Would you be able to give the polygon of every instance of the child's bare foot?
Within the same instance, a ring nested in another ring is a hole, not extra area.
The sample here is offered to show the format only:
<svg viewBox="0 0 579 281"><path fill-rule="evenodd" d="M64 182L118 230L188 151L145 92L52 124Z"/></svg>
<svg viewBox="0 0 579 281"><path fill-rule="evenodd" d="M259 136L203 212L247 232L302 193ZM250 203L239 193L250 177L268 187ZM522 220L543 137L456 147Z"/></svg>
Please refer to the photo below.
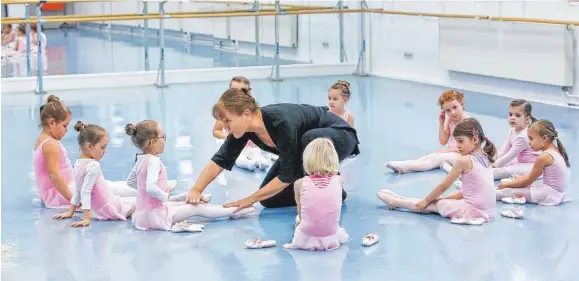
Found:
<svg viewBox="0 0 579 281"><path fill-rule="evenodd" d="M389 209L396 209L397 207L395 203L395 202L397 199L395 196L387 192L379 192L377 195L377 196L382 202L386 204Z"/></svg>

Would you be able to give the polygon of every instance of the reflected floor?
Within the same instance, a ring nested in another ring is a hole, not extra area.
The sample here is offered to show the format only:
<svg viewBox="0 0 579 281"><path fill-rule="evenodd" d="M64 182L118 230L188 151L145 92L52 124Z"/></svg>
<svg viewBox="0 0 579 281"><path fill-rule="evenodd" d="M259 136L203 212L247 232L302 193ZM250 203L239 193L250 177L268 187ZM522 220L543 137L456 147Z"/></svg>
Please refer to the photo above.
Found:
<svg viewBox="0 0 579 281"><path fill-rule="evenodd" d="M143 232L134 229L131 222L93 222L89 229L70 229L67 221L54 221L50 218L58 211L42 209L37 200L32 172L32 146L38 133L38 109L40 97L33 95L2 95L2 280L140 280L366 280L443 280L447 281L508 280L532 280L537 281L578 280L579 240L579 205L575 202L556 207L525 206L525 220L505 219L498 214L506 204L497 203L496 220L479 227L457 226L435 215L422 215L387 210L376 197L376 191L387 187L403 195L423 197L446 175L440 170L396 176L383 167L385 161L419 157L438 148L437 130L438 112L436 101L443 88L370 77L327 77L287 79L277 85L263 79L252 81L255 97L263 105L286 102L326 105L326 88L339 78L351 81L353 94L348 108L355 114L361 143L361 153L354 163L342 169L349 197L343 209L342 224L352 239L347 245L335 251L311 253L285 250L280 246L292 239L295 208L261 210L256 217L239 220L192 220L207 223L205 231L199 234L176 234L158 231ZM209 110L225 87L222 83L201 83L186 85L173 85L163 90L147 87L55 92L72 108L73 120L98 123L109 131L111 143L101 163L106 179L123 181L133 165L136 151L123 130L124 124L148 118L160 121L168 136L166 152L162 156L170 177L179 180L177 191L186 191L218 146L210 133L213 121ZM497 143L502 143L509 129L506 118L509 99L466 92L466 107L471 115L481 121L488 137ZM579 111L535 104L533 115L553 121L571 156L572 172L571 199L576 194L578 184L579 126ZM220 204L246 196L256 190L264 175L233 168L208 188L215 203ZM264 250L245 250L244 241L258 236L278 241L278 247ZM76 132L70 131L63 140L71 159L77 158ZM381 240L376 246L367 249L361 246L362 237L368 232L377 233Z"/></svg>
<svg viewBox="0 0 579 281"><path fill-rule="evenodd" d="M84 74L157 70L159 65L160 51L157 40L150 37L149 42L148 64L145 59L144 40L138 31L130 35L120 34L88 29L46 29L47 51L43 61L45 75ZM273 64L273 58L267 57L259 57L219 50L208 44L198 43L188 43L167 39L166 43L165 56L165 69L184 69L230 67L255 66L265 66ZM2 77L22 77L27 75L27 64L26 55L18 57L12 57L2 60ZM38 66L37 54L33 54L30 62L33 75L37 74ZM299 64L304 62L280 60L280 65L293 64Z"/></svg>

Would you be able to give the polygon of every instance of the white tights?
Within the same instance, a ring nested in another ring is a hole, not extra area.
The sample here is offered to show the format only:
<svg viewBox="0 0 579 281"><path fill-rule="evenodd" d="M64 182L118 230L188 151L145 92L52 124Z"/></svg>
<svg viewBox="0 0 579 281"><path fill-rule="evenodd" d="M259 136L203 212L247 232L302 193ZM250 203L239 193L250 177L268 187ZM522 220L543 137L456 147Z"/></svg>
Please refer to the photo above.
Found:
<svg viewBox="0 0 579 281"><path fill-rule="evenodd" d="M107 186L108 184L109 189L112 193L121 197L136 197L137 195L137 190L128 186L126 182L127 181L110 181L106 180Z"/></svg>
<svg viewBox="0 0 579 281"><path fill-rule="evenodd" d="M187 194L186 192L169 197L169 202L164 203L175 211L172 224L182 221L190 217L197 216L208 218L221 218L223 217L238 218L246 214L252 213L255 209L252 207L241 210L237 213L233 214L233 211L238 209L234 207L226 208L220 205L216 205L204 203L196 204L189 204L185 202Z"/></svg>
<svg viewBox="0 0 579 281"><path fill-rule="evenodd" d="M394 209L399 208L406 209L413 212L420 213L439 213L437 202L434 202L427 207L424 211L420 212L417 211L416 204L420 202L423 199L405 197L397 194L388 190L381 190L377 195L379 199L383 201L390 209Z"/></svg>
<svg viewBox="0 0 579 281"><path fill-rule="evenodd" d="M419 158L418 159L402 161L390 161L385 165L397 172L403 173L412 172L419 172L432 170L440 167L444 162L448 162L452 165L458 157L459 153L454 152L438 153L435 152Z"/></svg>

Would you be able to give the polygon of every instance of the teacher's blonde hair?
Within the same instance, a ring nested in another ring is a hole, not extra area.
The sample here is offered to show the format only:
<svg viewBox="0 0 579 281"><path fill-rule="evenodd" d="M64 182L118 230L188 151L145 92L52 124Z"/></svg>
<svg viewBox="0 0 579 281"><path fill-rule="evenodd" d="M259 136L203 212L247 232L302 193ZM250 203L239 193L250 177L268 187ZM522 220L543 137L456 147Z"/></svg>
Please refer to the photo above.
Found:
<svg viewBox="0 0 579 281"><path fill-rule="evenodd" d="M324 175L333 175L338 174L339 158L332 141L327 138L317 138L309 143L306 147L303 154L303 165L305 172L309 175L321 176Z"/></svg>

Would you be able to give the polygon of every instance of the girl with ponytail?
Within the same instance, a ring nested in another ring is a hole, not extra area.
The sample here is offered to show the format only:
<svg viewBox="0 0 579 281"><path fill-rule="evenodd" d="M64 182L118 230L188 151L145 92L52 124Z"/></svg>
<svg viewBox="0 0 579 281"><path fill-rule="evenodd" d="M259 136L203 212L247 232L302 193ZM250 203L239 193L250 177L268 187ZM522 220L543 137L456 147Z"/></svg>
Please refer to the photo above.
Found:
<svg viewBox="0 0 579 281"><path fill-rule="evenodd" d="M532 124L527 131L531 148L536 151L542 151L535 161L532 170L523 176L511 181L506 181L501 183L496 195L497 199L507 203L519 203L523 204L527 202L534 203L541 205L558 205L568 201L567 192L570 182L569 159L565 148L553 124L547 120L541 120ZM543 182L534 182L541 176L543 176Z"/></svg>
<svg viewBox="0 0 579 281"><path fill-rule="evenodd" d="M429 194L423 199L404 197L386 189L380 191L377 196L391 209L402 208L419 213L437 213L450 219L452 223L469 224L482 224L492 219L495 206L495 190L491 166L496 154L496 149L492 142L487 139L479 122L473 118L467 118L456 125L452 134L457 143L457 148L461 155L456 161L446 178ZM447 196L441 196L460 176L462 181L462 189Z"/></svg>

